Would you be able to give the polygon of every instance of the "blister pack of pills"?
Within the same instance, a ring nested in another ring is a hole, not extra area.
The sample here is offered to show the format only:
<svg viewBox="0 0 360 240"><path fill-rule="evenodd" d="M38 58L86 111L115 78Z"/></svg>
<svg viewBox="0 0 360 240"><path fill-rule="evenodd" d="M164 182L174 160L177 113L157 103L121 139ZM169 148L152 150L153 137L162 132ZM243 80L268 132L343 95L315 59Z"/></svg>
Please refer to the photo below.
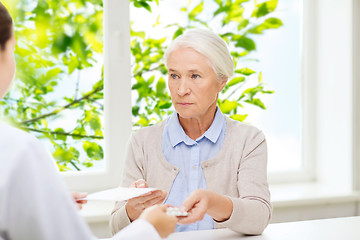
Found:
<svg viewBox="0 0 360 240"><path fill-rule="evenodd" d="M188 216L188 212L184 211L183 212L180 208L174 207L168 207L166 211L167 214L173 216Z"/></svg>

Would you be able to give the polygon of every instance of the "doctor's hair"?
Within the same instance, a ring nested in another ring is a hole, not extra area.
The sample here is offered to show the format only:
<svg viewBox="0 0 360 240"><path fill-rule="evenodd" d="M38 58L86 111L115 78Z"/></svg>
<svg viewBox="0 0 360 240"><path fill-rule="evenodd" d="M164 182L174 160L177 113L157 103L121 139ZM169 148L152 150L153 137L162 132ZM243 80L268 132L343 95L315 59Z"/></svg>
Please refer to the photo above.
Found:
<svg viewBox="0 0 360 240"><path fill-rule="evenodd" d="M204 56L209 60L209 64L217 75L217 80L221 82L227 80L232 77L234 70L234 64L227 45L225 41L219 36L213 32L209 30L199 29L193 29L189 30L174 40L167 49L164 56L166 66L169 57L172 52L180 48L190 48L194 50Z"/></svg>
<svg viewBox="0 0 360 240"><path fill-rule="evenodd" d="M13 32L13 22L11 17L8 11L4 5L0 2L0 49L2 52L5 48L5 46L8 41L12 36Z"/></svg>

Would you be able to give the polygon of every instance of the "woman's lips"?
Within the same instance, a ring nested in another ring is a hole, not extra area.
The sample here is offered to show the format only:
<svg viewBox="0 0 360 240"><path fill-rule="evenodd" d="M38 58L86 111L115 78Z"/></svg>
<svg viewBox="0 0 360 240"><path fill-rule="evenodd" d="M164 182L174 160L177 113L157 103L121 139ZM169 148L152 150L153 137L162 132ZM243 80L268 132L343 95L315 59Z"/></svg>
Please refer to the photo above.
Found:
<svg viewBox="0 0 360 240"><path fill-rule="evenodd" d="M194 104L192 103L182 102L178 102L179 105L184 106L188 106Z"/></svg>

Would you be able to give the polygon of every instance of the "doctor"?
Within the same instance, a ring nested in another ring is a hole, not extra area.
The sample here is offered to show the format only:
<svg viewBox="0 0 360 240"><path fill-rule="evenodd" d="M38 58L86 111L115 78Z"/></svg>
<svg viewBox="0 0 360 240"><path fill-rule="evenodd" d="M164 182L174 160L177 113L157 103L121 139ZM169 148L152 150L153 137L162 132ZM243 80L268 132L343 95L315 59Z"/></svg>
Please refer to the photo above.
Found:
<svg viewBox="0 0 360 240"><path fill-rule="evenodd" d="M95 239L86 223L77 212L76 206L59 177L52 158L36 138L22 131L0 122L0 240L9 240L32 239L41 240L45 239L58 240L75 240ZM113 239L159 239L167 236L174 231L177 218L166 214L166 206L154 206L143 213L138 220L113 237ZM16 41L14 36L12 19L4 5L0 1L0 99L5 95L14 77L15 67L14 53Z"/></svg>

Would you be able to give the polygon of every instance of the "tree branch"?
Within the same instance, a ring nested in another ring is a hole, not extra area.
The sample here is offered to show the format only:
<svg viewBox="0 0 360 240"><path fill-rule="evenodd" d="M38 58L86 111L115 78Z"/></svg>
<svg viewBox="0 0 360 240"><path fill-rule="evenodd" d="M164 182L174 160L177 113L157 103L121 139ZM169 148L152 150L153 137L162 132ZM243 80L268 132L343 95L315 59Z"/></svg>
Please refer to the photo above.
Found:
<svg viewBox="0 0 360 240"><path fill-rule="evenodd" d="M236 88L225 98L229 100L231 96L237 92L245 83L244 81L243 83L236 87Z"/></svg>
<svg viewBox="0 0 360 240"><path fill-rule="evenodd" d="M76 84L75 97L73 98L77 99L77 96L79 91L80 77L80 71L78 71L77 81Z"/></svg>
<svg viewBox="0 0 360 240"><path fill-rule="evenodd" d="M24 129L24 130L36 132L43 133L54 134L58 135L62 135L74 137L85 138L100 139L104 139L104 137L100 136L88 135L74 134L63 132L48 131L37 129L26 127L24 127L20 126L20 128Z"/></svg>
<svg viewBox="0 0 360 240"><path fill-rule="evenodd" d="M70 161L70 164L78 171L80 171L80 168L76 166L76 164L72 161Z"/></svg>
<svg viewBox="0 0 360 240"><path fill-rule="evenodd" d="M92 101L92 102L100 107L101 107L102 111L104 109L104 105L98 102L97 101L97 100L92 98L88 98L88 100Z"/></svg>
<svg viewBox="0 0 360 240"><path fill-rule="evenodd" d="M155 70L159 70L160 67L164 66L164 64L161 64L156 67L152 68L149 68L151 69L141 71L136 73L131 76L131 78L133 78L137 76L140 76L145 73L154 71Z"/></svg>
<svg viewBox="0 0 360 240"><path fill-rule="evenodd" d="M103 87L98 87L100 88L97 88L85 95L81 98L74 101L58 109L46 114L39 116L35 118L24 121L19 124L25 125L30 123L35 122L41 119L49 117L55 115L64 110L69 108L74 105L86 99L88 99L93 95L103 90Z"/></svg>

